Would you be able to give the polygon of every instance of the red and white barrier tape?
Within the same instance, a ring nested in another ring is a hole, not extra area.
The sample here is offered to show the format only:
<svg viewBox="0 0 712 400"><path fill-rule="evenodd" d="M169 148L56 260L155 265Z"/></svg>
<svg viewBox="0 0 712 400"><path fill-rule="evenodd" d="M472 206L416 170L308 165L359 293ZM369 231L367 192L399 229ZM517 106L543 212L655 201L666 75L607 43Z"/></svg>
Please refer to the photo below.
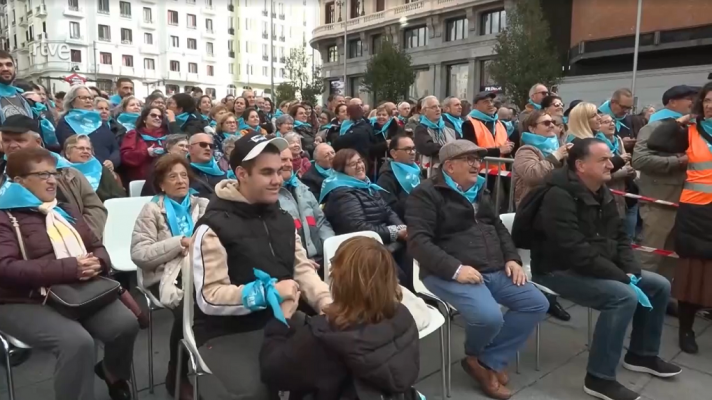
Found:
<svg viewBox="0 0 712 400"><path fill-rule="evenodd" d="M675 258L679 258L679 257L675 252L666 250L658 249L650 247L643 246L635 244L631 244L633 249L649 253L651 253L666 257Z"/></svg>
<svg viewBox="0 0 712 400"><path fill-rule="evenodd" d="M510 177L512 173L510 172L512 171L498 171L495 169L491 169L490 171L489 169L488 175L497 176L498 174L504 177Z"/></svg>
<svg viewBox="0 0 712 400"><path fill-rule="evenodd" d="M639 195L628 193L621 191L611 189L610 191L614 194L643 201L658 204L675 207L680 206L676 203L671 202L657 199Z"/></svg>

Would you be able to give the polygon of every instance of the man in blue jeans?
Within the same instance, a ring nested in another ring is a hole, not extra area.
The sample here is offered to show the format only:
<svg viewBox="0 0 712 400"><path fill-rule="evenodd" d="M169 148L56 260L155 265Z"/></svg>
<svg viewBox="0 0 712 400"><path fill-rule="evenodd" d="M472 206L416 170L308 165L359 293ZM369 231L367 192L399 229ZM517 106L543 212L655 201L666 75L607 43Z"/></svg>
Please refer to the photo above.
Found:
<svg viewBox="0 0 712 400"><path fill-rule="evenodd" d="M505 369L536 326L545 316L550 304L542 293L527 282L527 277L521 266L521 260L508 231L497 215L484 186L484 178L479 176L481 158L486 154L486 150L467 140L457 140L443 146L439 152L440 169L433 178L422 182L411 193L406 202L405 218L408 231L408 249L420 265L421 279L430 291L456 308L467 322L465 347L466 357L461 364L469 375L479 382L484 393L495 399L509 399L512 394L506 386L509 380ZM500 304L508 308L508 312L502 315Z"/></svg>
<svg viewBox="0 0 712 400"><path fill-rule="evenodd" d="M543 197L533 194L520 204L514 226L515 236L518 240L518 224L527 224L525 215L534 215L531 224L535 233L531 235L532 267L535 280L576 303L600 311L590 350L584 389L587 394L603 400L637 400L640 396L616 381L616 370L621 354L628 324L632 321L633 327L630 343L623 365L627 369L664 378L675 376L682 371L679 367L664 361L658 357L664 317L670 294L670 283L658 274L641 270L612 195L605 184L610 178L612 154L607 144L597 139L591 138L576 141L569 151L567 167L553 171L540 193Z"/></svg>

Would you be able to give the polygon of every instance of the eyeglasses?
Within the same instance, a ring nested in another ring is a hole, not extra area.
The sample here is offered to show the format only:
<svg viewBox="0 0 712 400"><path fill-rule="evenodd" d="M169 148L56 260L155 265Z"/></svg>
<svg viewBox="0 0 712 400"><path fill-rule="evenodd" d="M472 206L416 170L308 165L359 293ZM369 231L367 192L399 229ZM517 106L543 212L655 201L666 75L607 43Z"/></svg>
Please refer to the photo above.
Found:
<svg viewBox="0 0 712 400"><path fill-rule="evenodd" d="M623 105L617 102L615 102L621 110L625 111L629 111L632 110L633 106L629 106Z"/></svg>
<svg viewBox="0 0 712 400"><path fill-rule="evenodd" d="M49 180L50 176L56 179L59 174L60 173L56 171L52 172L46 171L42 171L44 172L34 172L28 173L24 176L35 176L44 181L45 181Z"/></svg>
<svg viewBox="0 0 712 400"><path fill-rule="evenodd" d="M543 121L537 122L537 124L543 125L547 127L549 127L553 125L555 123L551 120L547 120Z"/></svg>
<svg viewBox="0 0 712 400"><path fill-rule="evenodd" d="M365 165L363 159L360 159L355 162L353 162L346 164L347 167L354 168L358 167L360 165Z"/></svg>
<svg viewBox="0 0 712 400"><path fill-rule="evenodd" d="M197 142L192 144L197 145L204 149L210 148L211 149L215 149L216 145L214 143L202 142Z"/></svg>
<svg viewBox="0 0 712 400"><path fill-rule="evenodd" d="M414 153L416 152L416 148L414 147L408 147L404 148L399 148L395 150L407 152L410 153Z"/></svg>
<svg viewBox="0 0 712 400"><path fill-rule="evenodd" d="M615 122L611 119L606 119L601 121L601 124L609 125L613 125L614 123Z"/></svg>
<svg viewBox="0 0 712 400"><path fill-rule="evenodd" d="M92 150L92 148L90 147L84 147L76 146L78 147L74 147L74 149L81 151L91 152Z"/></svg>
<svg viewBox="0 0 712 400"><path fill-rule="evenodd" d="M229 125L237 125L237 122L232 120L230 121L226 121L222 124Z"/></svg>
<svg viewBox="0 0 712 400"><path fill-rule="evenodd" d="M476 166L476 165L481 163L481 158L477 156L471 155L467 155L465 156L464 156L453 158L453 160L466 161L469 165L470 166Z"/></svg>
<svg viewBox="0 0 712 400"><path fill-rule="evenodd" d="M151 113L150 115L149 113L149 117L156 119L161 119L163 118L162 115L158 114Z"/></svg>
<svg viewBox="0 0 712 400"><path fill-rule="evenodd" d="M534 93L535 95L537 94L541 94L545 96L548 96L549 95L549 91L543 91Z"/></svg>
<svg viewBox="0 0 712 400"><path fill-rule="evenodd" d="M552 106L555 107L560 108L564 108L564 104L560 102L555 102L557 103L553 103Z"/></svg>
<svg viewBox="0 0 712 400"><path fill-rule="evenodd" d="M91 96L77 96L77 98L83 101L89 101L93 100L93 97Z"/></svg>

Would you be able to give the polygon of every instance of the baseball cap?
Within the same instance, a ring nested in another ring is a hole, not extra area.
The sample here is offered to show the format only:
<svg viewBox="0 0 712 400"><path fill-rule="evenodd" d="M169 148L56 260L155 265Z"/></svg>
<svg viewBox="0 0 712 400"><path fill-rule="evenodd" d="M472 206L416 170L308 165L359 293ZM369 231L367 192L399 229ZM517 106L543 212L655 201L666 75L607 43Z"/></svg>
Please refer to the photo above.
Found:
<svg viewBox="0 0 712 400"><path fill-rule="evenodd" d="M700 88L686 85L677 85L679 86L674 86L664 92L662 99L663 105L667 105L670 100L682 99L686 97L695 95L699 92Z"/></svg>
<svg viewBox="0 0 712 400"><path fill-rule="evenodd" d="M450 142L441 147L439 154L439 161L442 163L448 160L468 154L475 154L484 157L487 153L486 149L478 146L471 141L463 139L460 139L453 142Z"/></svg>
<svg viewBox="0 0 712 400"><path fill-rule="evenodd" d="M487 98L494 99L495 99L497 95L493 92L487 91L481 91L483 92L479 92L475 97L474 96L473 103L477 103L479 101Z"/></svg>
<svg viewBox="0 0 712 400"><path fill-rule="evenodd" d="M21 114L18 114L7 117L0 127L0 131L4 133L17 133L21 134L30 131L40 133L39 125L37 121L27 116Z"/></svg>
<svg viewBox="0 0 712 400"><path fill-rule="evenodd" d="M234 169L239 166L245 161L253 160L259 156L264 150L267 145L272 144L281 152L288 148L288 143L284 138L278 137L269 139L259 133L252 133L242 137L235 142L235 146L230 157L230 167Z"/></svg>

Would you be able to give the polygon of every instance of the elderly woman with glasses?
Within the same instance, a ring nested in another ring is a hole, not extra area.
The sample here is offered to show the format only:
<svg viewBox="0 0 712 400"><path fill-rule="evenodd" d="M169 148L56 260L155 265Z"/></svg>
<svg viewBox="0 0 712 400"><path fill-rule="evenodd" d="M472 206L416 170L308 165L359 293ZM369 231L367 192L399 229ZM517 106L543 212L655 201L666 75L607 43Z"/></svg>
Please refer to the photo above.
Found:
<svg viewBox="0 0 712 400"><path fill-rule="evenodd" d="M276 129L275 136L282 137L288 133L293 131L294 125L294 120L291 116L287 114L283 114L276 118L275 123Z"/></svg>
<svg viewBox="0 0 712 400"><path fill-rule="evenodd" d="M113 170L105 165L103 165L95 158L90 138L86 135L72 135L65 141L63 152L66 159L72 163L72 167L78 170L83 174L94 190L102 202L114 198L126 197L126 192L122 186L121 180Z"/></svg>
<svg viewBox="0 0 712 400"><path fill-rule="evenodd" d="M171 134L166 136L164 144L166 153L159 157L154 158L151 165L149 167L146 177L146 184L144 184L141 192L141 196L152 196L157 194L154 188L154 185L149 183L154 181L155 167L159 160L164 156L169 154L173 154L186 159L188 155L188 137L184 134Z"/></svg>
<svg viewBox="0 0 712 400"><path fill-rule="evenodd" d="M82 85L76 85L71 87L65 96L63 104L64 112L57 123L56 130L57 139L62 146L67 138L75 134L81 134L89 136L93 146L96 158L105 166L115 168L119 166L121 162L120 148L115 136L108 124L104 123L100 113L94 109L93 96L87 87Z"/></svg>
<svg viewBox="0 0 712 400"><path fill-rule="evenodd" d="M302 139L299 134L293 132L285 134L284 138L289 144L289 148L292 154L292 162L293 170L297 175L300 178L310 169L312 165L306 153L302 149Z"/></svg>
<svg viewBox="0 0 712 400"><path fill-rule="evenodd" d="M63 314L52 300L48 301L44 291L56 285L74 285L78 287L95 282L110 274L111 260L101 241L92 232L78 209L66 203L58 203L57 158L43 148L24 148L8 156L6 172L13 182L0 199L0 330L35 348L53 355L57 359L54 371L54 399L59 399L94 400L95 375L105 382L111 399L131 399L130 381L134 342L139 330L137 318L118 298L95 310L88 309L85 314L70 316ZM95 339L104 343L103 360L96 364Z"/></svg>
<svg viewBox="0 0 712 400"><path fill-rule="evenodd" d="M148 170L154 159L166 153L165 142L168 131L165 122L166 117L162 109L153 107L148 107L143 109L136 123L135 129L129 131L124 137L121 146L121 154L123 165L123 169L127 182L135 180L145 180L147 176Z"/></svg>

